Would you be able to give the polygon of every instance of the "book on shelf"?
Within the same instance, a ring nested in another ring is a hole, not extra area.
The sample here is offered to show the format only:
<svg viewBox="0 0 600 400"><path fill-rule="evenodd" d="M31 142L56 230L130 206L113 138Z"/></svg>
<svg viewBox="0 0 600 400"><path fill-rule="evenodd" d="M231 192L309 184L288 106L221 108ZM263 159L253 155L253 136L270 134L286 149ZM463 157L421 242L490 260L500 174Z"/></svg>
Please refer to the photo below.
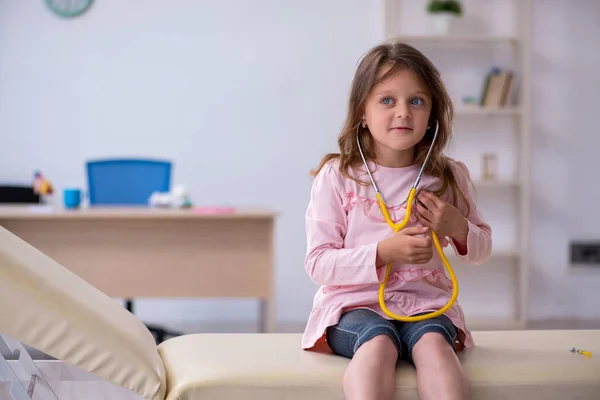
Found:
<svg viewBox="0 0 600 400"><path fill-rule="evenodd" d="M480 105L483 107L504 107L512 104L512 98L515 85L515 75L513 71L503 68L495 67L490 70L485 79L482 94L480 100Z"/></svg>

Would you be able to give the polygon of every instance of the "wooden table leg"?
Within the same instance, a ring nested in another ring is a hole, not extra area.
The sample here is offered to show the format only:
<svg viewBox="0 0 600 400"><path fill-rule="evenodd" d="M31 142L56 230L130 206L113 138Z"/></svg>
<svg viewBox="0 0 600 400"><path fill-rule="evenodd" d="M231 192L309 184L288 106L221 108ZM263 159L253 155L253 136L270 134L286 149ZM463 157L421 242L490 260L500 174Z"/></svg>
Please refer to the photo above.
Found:
<svg viewBox="0 0 600 400"><path fill-rule="evenodd" d="M275 302L273 298L263 298L259 299L259 307L260 329L259 327L261 333L275 333L276 329L275 306Z"/></svg>

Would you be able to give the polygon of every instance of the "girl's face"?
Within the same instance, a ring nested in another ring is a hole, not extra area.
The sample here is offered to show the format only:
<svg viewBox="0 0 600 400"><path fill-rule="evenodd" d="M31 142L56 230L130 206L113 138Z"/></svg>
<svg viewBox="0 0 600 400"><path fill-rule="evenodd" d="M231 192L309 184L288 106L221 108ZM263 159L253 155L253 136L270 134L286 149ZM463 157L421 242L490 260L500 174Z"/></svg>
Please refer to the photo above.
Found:
<svg viewBox="0 0 600 400"><path fill-rule="evenodd" d="M365 120L364 120L374 140L374 148L377 162L382 165L392 167L399 167L411 165L414 161L414 147L424 136L427 129L432 105L431 97L424 86L417 79L411 70L406 68L399 71L373 88L365 103ZM380 76L386 73L390 67L382 69Z"/></svg>

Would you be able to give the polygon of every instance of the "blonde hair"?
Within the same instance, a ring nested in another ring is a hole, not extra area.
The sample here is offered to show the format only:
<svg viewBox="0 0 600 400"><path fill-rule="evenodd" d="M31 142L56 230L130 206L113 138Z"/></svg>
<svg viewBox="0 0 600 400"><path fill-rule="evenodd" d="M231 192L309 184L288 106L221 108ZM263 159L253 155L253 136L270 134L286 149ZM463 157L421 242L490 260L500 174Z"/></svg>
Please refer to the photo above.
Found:
<svg viewBox="0 0 600 400"><path fill-rule="evenodd" d="M423 173L439 178L443 184L434 194L441 196L448 189L452 190L452 203L456 206L459 195L467 208L467 216L470 211L469 203L457 183L450 165L451 159L443 154L451 135L451 126L453 115L453 106L439 72L432 62L418 50L411 46L400 42L391 41L376 46L363 56L353 78L345 123L338 137L339 153L331 153L324 156L317 168L310 172L316 176L326 163L339 158L339 169L341 174L361 184L365 184L348 173L349 167L362 163L356 139L358 133L364 154L366 159L375 159L372 137L367 127L363 128L361 124L366 100L375 86L399 71L407 68L413 72L429 92L432 98L432 106L430 119L439 123L438 135ZM435 124L431 123L423 138L415 147L415 162L421 165L424 161L435 134ZM378 78L382 67L392 66L384 75Z"/></svg>

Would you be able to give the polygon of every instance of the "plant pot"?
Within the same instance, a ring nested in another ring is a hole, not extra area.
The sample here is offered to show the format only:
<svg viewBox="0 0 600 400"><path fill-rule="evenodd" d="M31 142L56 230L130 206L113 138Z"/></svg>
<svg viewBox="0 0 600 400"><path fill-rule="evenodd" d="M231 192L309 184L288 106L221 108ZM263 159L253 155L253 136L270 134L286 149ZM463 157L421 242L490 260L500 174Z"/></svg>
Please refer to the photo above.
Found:
<svg viewBox="0 0 600 400"><path fill-rule="evenodd" d="M454 14L448 13L438 13L434 14L429 14L429 24L428 29L431 34L436 35L446 35L452 32L452 26L456 17Z"/></svg>

